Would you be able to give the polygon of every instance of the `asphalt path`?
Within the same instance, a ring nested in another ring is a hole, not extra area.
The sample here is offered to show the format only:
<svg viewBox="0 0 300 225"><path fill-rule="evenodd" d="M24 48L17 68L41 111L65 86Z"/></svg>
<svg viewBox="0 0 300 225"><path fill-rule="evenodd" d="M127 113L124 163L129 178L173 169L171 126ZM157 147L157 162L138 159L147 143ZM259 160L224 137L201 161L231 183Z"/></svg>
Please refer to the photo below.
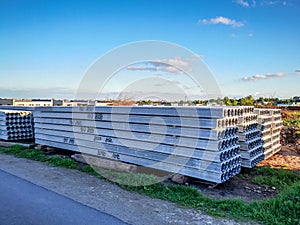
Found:
<svg viewBox="0 0 300 225"><path fill-rule="evenodd" d="M0 170L0 225L78 225L121 225L128 224L112 216L74 201L66 197L41 187L15 176Z"/></svg>

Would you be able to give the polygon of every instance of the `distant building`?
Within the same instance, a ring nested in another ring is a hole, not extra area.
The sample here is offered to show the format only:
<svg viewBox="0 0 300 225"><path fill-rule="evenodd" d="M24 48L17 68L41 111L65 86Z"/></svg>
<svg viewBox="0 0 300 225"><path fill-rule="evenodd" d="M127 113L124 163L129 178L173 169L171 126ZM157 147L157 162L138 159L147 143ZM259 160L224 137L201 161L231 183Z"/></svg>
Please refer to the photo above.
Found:
<svg viewBox="0 0 300 225"><path fill-rule="evenodd" d="M220 104L217 104L219 103L212 101L208 101L210 102L207 102L206 106L220 106Z"/></svg>
<svg viewBox="0 0 300 225"><path fill-rule="evenodd" d="M290 103L291 104L280 104L282 103L278 104L275 106L282 107L286 107L294 105Z"/></svg>
<svg viewBox="0 0 300 225"><path fill-rule="evenodd" d="M43 106L61 106L62 104L62 100L46 99L21 99L19 100L13 100L13 105L16 106L36 107Z"/></svg>
<svg viewBox="0 0 300 225"><path fill-rule="evenodd" d="M63 101L62 105L65 106L74 106L72 107L79 106L111 106L115 104L111 101L90 100L63 100Z"/></svg>
<svg viewBox="0 0 300 225"><path fill-rule="evenodd" d="M108 100L109 101L102 101L98 100L96 101L95 102L95 106L112 106L115 104L113 102Z"/></svg>
<svg viewBox="0 0 300 225"><path fill-rule="evenodd" d="M69 106L73 107L78 106L93 106L95 103L95 101L87 100L63 100L62 106Z"/></svg>
<svg viewBox="0 0 300 225"><path fill-rule="evenodd" d="M262 105L268 105L270 103L267 101L258 101L257 104Z"/></svg>
<svg viewBox="0 0 300 225"><path fill-rule="evenodd" d="M13 99L9 99L3 98L5 99L0 98L0 105L13 105Z"/></svg>

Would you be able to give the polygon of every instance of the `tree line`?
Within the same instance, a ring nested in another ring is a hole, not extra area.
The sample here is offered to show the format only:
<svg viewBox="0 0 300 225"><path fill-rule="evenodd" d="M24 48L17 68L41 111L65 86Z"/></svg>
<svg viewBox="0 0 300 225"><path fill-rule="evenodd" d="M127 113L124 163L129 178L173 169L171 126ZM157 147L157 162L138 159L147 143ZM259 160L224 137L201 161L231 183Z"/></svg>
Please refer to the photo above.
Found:
<svg viewBox="0 0 300 225"><path fill-rule="evenodd" d="M271 106L279 104L289 104L297 102L300 102L300 96L296 96L289 99L281 99L272 97L268 98L260 97L256 99L254 99L252 95L250 95L245 97L237 99L238 98L231 98L227 97L227 96L222 99L223 98L204 100L200 100L186 101L182 100L178 102L176 102L180 105L206 105L213 104L217 105L238 106L243 106L264 105ZM164 101L163 101L141 100L143 101L137 101L136 103L140 105L144 105L163 104L170 104L170 102Z"/></svg>

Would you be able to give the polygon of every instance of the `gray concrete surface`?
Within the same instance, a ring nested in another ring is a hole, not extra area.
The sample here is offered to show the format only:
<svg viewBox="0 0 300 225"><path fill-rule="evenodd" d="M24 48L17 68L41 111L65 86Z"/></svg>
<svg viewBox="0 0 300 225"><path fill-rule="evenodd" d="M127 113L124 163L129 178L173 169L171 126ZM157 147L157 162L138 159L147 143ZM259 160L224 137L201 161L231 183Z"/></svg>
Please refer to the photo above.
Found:
<svg viewBox="0 0 300 225"><path fill-rule="evenodd" d="M137 225L155 225L159 224L194 225L210 225L214 224L223 225L237 225L242 224L253 225L253 222L241 223L225 218L215 218L207 215L198 210L179 207L178 205L172 203L125 191L112 183L81 172L80 171L48 166L47 164L2 154L0 154L0 170L13 174L32 183L64 196L85 205L114 216L130 224ZM4 181L0 180L1 184Z"/></svg>
<svg viewBox="0 0 300 225"><path fill-rule="evenodd" d="M15 224L22 225L62 225L60 224L69 225L81 225L85 224L90 225L102 224L109 225L113 224L120 225L125 225L126 223L112 216L89 207L63 196L31 183L25 180L0 170L0 200L1 204L0 211L0 225L11 225Z"/></svg>

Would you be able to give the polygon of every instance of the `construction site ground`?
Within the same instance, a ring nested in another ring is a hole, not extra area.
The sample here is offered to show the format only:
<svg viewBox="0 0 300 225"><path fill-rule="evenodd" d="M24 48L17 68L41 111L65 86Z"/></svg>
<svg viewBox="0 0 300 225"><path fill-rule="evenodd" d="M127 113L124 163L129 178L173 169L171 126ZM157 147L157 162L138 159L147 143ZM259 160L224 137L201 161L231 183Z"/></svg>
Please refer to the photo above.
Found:
<svg viewBox="0 0 300 225"><path fill-rule="evenodd" d="M190 184L197 187L202 194L216 199L240 198L247 202L269 198L276 194L276 189L273 187L268 187L261 185L256 184L251 181L257 175L255 171L251 169L243 169L240 175L234 177L228 181L213 188L208 188L208 185L194 182ZM263 161L256 166L261 167L267 167L271 168L284 169L296 171L300 173L300 151L297 151L295 144L289 144L287 145L283 145L281 151L267 159Z"/></svg>

